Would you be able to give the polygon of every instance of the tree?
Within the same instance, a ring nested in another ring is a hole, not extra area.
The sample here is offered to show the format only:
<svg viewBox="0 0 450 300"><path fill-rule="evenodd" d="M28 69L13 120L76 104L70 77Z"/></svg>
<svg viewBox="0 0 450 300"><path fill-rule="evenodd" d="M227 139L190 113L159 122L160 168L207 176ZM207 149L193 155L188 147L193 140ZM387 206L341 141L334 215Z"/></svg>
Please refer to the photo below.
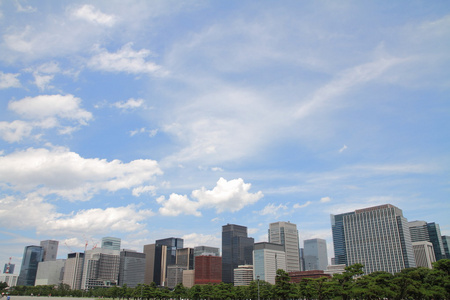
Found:
<svg viewBox="0 0 450 300"><path fill-rule="evenodd" d="M332 283L334 291L334 295L340 297L344 300L351 299L353 290L355 283L355 277L362 275L364 273L363 269L363 265L358 263L353 265L345 267L345 272L341 274L336 274L333 276Z"/></svg>
<svg viewBox="0 0 450 300"><path fill-rule="evenodd" d="M290 277L287 272L279 268L276 272L275 283L274 294L275 298L280 299L289 299L293 296L295 295L295 290L294 292L293 286L290 282Z"/></svg>
<svg viewBox="0 0 450 300"><path fill-rule="evenodd" d="M173 291L172 292L172 298L179 299L186 298L187 296L187 289L182 285L184 284L180 283L175 286Z"/></svg>

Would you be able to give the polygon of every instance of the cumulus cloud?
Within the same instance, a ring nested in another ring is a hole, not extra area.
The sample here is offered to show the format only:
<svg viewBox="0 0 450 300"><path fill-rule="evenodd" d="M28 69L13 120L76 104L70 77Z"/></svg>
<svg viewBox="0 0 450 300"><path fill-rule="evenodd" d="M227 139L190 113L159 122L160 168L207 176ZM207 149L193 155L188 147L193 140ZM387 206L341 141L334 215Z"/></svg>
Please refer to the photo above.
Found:
<svg viewBox="0 0 450 300"><path fill-rule="evenodd" d="M153 195L155 194L156 188L155 186L150 185L148 186L140 186L132 190L132 195L138 197L142 194L147 193L149 193Z"/></svg>
<svg viewBox="0 0 450 300"><path fill-rule="evenodd" d="M293 208L295 209L299 209L304 208L308 206L313 202L310 201L305 202L307 203L301 204L294 204Z"/></svg>
<svg viewBox="0 0 450 300"><path fill-rule="evenodd" d="M117 102L113 103L113 106L120 109L126 110L138 108L144 105L144 100L142 99L137 99L131 98L126 101L122 102Z"/></svg>
<svg viewBox="0 0 450 300"><path fill-rule="evenodd" d="M83 158L79 154L72 152L65 148L46 149L42 148L30 148L26 150L19 151L6 155L0 156L0 186L7 188L24 192L37 191L42 195L55 194L70 200L87 200L100 191L104 190L113 192L122 189L138 188L133 193L138 194L148 190L150 188L143 187L140 191L139 187L147 185L157 175L162 174L157 162L152 160L144 159L135 160L128 163L124 163L118 160L108 161L104 159L94 158Z"/></svg>
<svg viewBox="0 0 450 300"><path fill-rule="evenodd" d="M139 74L143 73L152 74L161 74L161 67L154 63L146 60L146 59L151 53L148 49L143 49L136 51L132 49L132 43L128 43L116 52L112 54L105 49L98 49L98 53L91 58L88 64L92 69L111 72L125 72L131 74Z"/></svg>
<svg viewBox="0 0 450 300"><path fill-rule="evenodd" d="M193 190L192 197L197 201L191 200L185 195L179 195L174 193L166 200L164 196L158 197L157 202L162 205L159 212L164 215L176 216L180 214L189 214L197 216L201 216L201 214L198 210L202 208L214 208L218 214L226 211L233 212L238 211L248 205L255 203L264 196L261 191L254 193L249 193L249 190L252 184L246 184L241 178L228 181L223 178L220 178L212 190L208 190L204 187L198 190Z"/></svg>
<svg viewBox="0 0 450 300"><path fill-rule="evenodd" d="M21 86L19 79L17 77L21 74L15 73L4 73L0 71L0 89L4 89L14 87L16 88Z"/></svg>
<svg viewBox="0 0 450 300"><path fill-rule="evenodd" d="M345 144L343 147L339 149L339 153L342 153L344 151L348 148Z"/></svg>
<svg viewBox="0 0 450 300"><path fill-rule="evenodd" d="M322 197L320 200L321 203L326 203L331 201L331 198L327 196L328 197Z"/></svg>
<svg viewBox="0 0 450 300"><path fill-rule="evenodd" d="M111 207L104 209L96 208L78 211L67 214L58 213L55 206L49 203L45 202L43 198L34 193L32 193L21 199L14 196L6 196L0 200L0 226L4 228L14 228L24 229L35 228L38 234L61 235L66 236L70 234L79 235L83 233L86 234L94 232L97 234L105 234L109 232L131 232L142 229L144 225L142 222L155 214L150 210L139 210L137 206L133 205L118 207Z"/></svg>
<svg viewBox="0 0 450 300"><path fill-rule="evenodd" d="M112 26L116 23L117 19L114 15L110 15L103 13L92 5L88 4L86 4L76 9L72 12L72 16L87 21L91 23L107 26Z"/></svg>
<svg viewBox="0 0 450 300"><path fill-rule="evenodd" d="M184 240L184 246L187 247L193 247L201 245L214 247L221 248L221 238L217 236L213 235L207 235L195 233L190 233L192 234L188 234L181 236Z"/></svg>
<svg viewBox="0 0 450 300"><path fill-rule="evenodd" d="M30 123L18 120L16 120L12 122L6 122L4 121L0 122L0 138L1 138L6 141L11 143L13 142L17 142L21 141L24 137L28 137L31 133L33 127Z"/></svg>
<svg viewBox="0 0 450 300"><path fill-rule="evenodd" d="M267 205L258 213L261 215L269 215L278 216L283 212L281 211L285 211L289 208L286 205L282 204L276 205L273 203Z"/></svg>

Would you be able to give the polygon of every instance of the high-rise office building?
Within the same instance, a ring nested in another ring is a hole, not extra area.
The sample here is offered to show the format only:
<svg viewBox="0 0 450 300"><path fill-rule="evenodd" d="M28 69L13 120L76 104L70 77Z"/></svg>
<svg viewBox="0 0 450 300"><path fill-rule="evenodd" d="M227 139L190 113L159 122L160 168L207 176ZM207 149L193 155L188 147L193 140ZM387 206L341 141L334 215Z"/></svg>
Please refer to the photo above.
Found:
<svg viewBox="0 0 450 300"><path fill-rule="evenodd" d="M447 259L450 259L450 236L448 236L444 235L443 237L442 235L442 238L444 250L445 255Z"/></svg>
<svg viewBox="0 0 450 300"><path fill-rule="evenodd" d="M304 248L300 248L299 251L300 261L299 259L300 267L300 271L305 271L305 267L304 252Z"/></svg>
<svg viewBox="0 0 450 300"><path fill-rule="evenodd" d="M24 250L24 254L23 256L21 268L17 284L20 285L30 286L34 286L35 282L38 265L39 262L43 261L44 251L43 247L39 246L31 245L33 246L26 246Z"/></svg>
<svg viewBox="0 0 450 300"><path fill-rule="evenodd" d="M247 227L233 224L229 224L222 226L222 281L226 283L234 283L234 269L241 265L250 265L253 263L252 258L254 239L247 236Z"/></svg>
<svg viewBox="0 0 450 300"><path fill-rule="evenodd" d="M203 255L220 256L220 249L216 247L204 246L197 246L195 247L194 248L194 269L195 267L195 257L198 256Z"/></svg>
<svg viewBox="0 0 450 300"><path fill-rule="evenodd" d="M304 262L306 271L311 270L326 270L328 265L327 247L325 239L321 239L315 238L317 239L312 239L304 240Z"/></svg>
<svg viewBox="0 0 450 300"><path fill-rule="evenodd" d="M167 246L163 245L150 244L144 245L144 249L143 251L146 256L145 267L145 271L144 284L150 284L153 282L155 282L157 286L164 286L166 275L166 266L167 258L166 260L167 252Z"/></svg>
<svg viewBox="0 0 450 300"><path fill-rule="evenodd" d="M211 283L213 284L222 282L222 257L218 256L204 255L200 255L195 257L195 261L194 280L194 284L207 284Z"/></svg>
<svg viewBox="0 0 450 300"><path fill-rule="evenodd" d="M66 261L64 270L63 283L69 285L72 290L81 290L81 284L83 272L84 260L84 253L78 252L73 253L69 253Z"/></svg>
<svg viewBox="0 0 450 300"><path fill-rule="evenodd" d="M259 279L270 283L275 285L276 270L281 269L286 270L286 257L284 247L283 245L264 242L254 243L253 258L253 279L255 280Z"/></svg>
<svg viewBox="0 0 450 300"><path fill-rule="evenodd" d="M15 264L8 263L4 265L4 269L3 272L5 274L12 274L14 273L15 265Z"/></svg>
<svg viewBox="0 0 450 300"><path fill-rule="evenodd" d="M432 242L436 261L445 258L445 253L439 224L433 223L435 222L428 223L424 221L413 221L408 223L409 228L412 242L419 242L423 241Z"/></svg>
<svg viewBox="0 0 450 300"><path fill-rule="evenodd" d="M85 251L82 281L81 286L82 289L88 289L100 287L106 287L113 286L118 284L118 280L120 261L120 254L118 250L107 249L103 248L97 248Z"/></svg>
<svg viewBox="0 0 450 300"><path fill-rule="evenodd" d="M251 281L253 281L253 265L241 265L234 269L234 286L246 286L250 285Z"/></svg>
<svg viewBox="0 0 450 300"><path fill-rule="evenodd" d="M397 273L403 269L416 266L407 220L403 216L402 211L398 208L390 204L389 204L357 210L356 211L337 215L331 215L331 222L336 263L340 264L344 263L348 266L356 263L360 263L364 265L364 270L366 274L376 271L385 271L391 273Z"/></svg>
<svg viewBox="0 0 450 300"><path fill-rule="evenodd" d="M269 230L268 237L270 243L280 244L284 245L286 255L287 272L300 271L300 261L299 246L299 236L296 224L288 222L277 222L269 224Z"/></svg>
<svg viewBox="0 0 450 300"><path fill-rule="evenodd" d="M44 249L44 252L43 261L53 261L57 259L57 253L58 249L59 241L53 240L46 240L40 242L40 246Z"/></svg>
<svg viewBox="0 0 450 300"><path fill-rule="evenodd" d="M120 253L120 261L118 282L119 286L124 286L125 283L128 287L133 288L140 284L144 284L145 270L145 266L146 254L131 250L121 250Z"/></svg>
<svg viewBox="0 0 450 300"><path fill-rule="evenodd" d="M181 266L186 268L186 270L193 270L194 268L194 248L183 248L181 249L177 249L176 252L176 265L181 267Z"/></svg>
<svg viewBox="0 0 450 300"><path fill-rule="evenodd" d="M120 238L112 237L103 237L102 239L101 248L106 249L108 249L120 251L121 244L121 240Z"/></svg>
<svg viewBox="0 0 450 300"><path fill-rule="evenodd" d="M167 286L169 289L173 289L177 284L182 283L183 279L183 271L187 270L185 266L176 265L172 265L167 267Z"/></svg>
<svg viewBox="0 0 450 300"><path fill-rule="evenodd" d="M47 261L39 262L38 267L35 283L36 286L41 285L59 285L63 280L64 268L66 260L64 259L58 259L56 260L51 260Z"/></svg>
<svg viewBox="0 0 450 300"><path fill-rule="evenodd" d="M421 267L432 268L432 263L436 261L432 243L430 242L424 241L420 241L418 242L414 242L412 243L417 267Z"/></svg>
<svg viewBox="0 0 450 300"><path fill-rule="evenodd" d="M167 284L168 266L175 265L176 263L176 254L178 249L182 249L184 244L184 240L180 238L170 237L171 238L167 238L154 241L156 245L163 245L167 247L167 250L165 266L165 272L164 285L166 286Z"/></svg>

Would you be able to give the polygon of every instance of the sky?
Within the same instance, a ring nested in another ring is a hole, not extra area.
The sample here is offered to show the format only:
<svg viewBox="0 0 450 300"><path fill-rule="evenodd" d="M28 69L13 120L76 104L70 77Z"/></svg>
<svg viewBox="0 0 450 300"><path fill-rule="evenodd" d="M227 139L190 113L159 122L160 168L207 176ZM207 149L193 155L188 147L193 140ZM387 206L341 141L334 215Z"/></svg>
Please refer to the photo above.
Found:
<svg viewBox="0 0 450 300"><path fill-rule="evenodd" d="M333 255L330 215L388 203L398 206L409 221L420 220L439 223L443 236L450 234L450 1L170 1L49 1L1 0L0 5L0 267L11 259L18 275L25 246L49 239L59 240L58 258L67 258L67 253L94 248L105 235L122 238L122 248L142 251L144 245L169 236L183 238L187 248L202 245L221 247L221 229L227 223L247 226L249 234L257 242L267 241L267 231L271 222L290 221L298 226L301 247L305 239L326 238L329 260Z"/></svg>

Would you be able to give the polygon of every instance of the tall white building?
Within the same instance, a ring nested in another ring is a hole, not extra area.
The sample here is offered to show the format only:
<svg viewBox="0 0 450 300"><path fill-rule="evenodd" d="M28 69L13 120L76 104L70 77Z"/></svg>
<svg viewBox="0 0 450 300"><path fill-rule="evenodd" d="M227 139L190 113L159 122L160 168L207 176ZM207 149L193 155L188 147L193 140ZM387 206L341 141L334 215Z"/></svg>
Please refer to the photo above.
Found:
<svg viewBox="0 0 450 300"><path fill-rule="evenodd" d="M81 285L81 289L87 289L99 287L106 287L118 284L119 269L120 261L120 252L116 250L101 248L97 248L85 251L85 256L84 260L83 273Z"/></svg>
<svg viewBox="0 0 450 300"><path fill-rule="evenodd" d="M255 243L253 253L253 279L256 280L258 279L263 280L272 284L275 284L276 270L281 269L286 270L286 257L283 245L264 242L259 243Z"/></svg>
<svg viewBox="0 0 450 300"><path fill-rule="evenodd" d="M69 285L72 290L81 290L81 284L83 272L84 258L84 253L77 252L75 253L69 253L66 260L64 274L63 279L63 283Z"/></svg>
<svg viewBox="0 0 450 300"><path fill-rule="evenodd" d="M53 240L45 240L40 242L40 246L44 249L43 261L53 261L57 259L57 253L58 249L59 241Z"/></svg>
<svg viewBox="0 0 450 300"><path fill-rule="evenodd" d="M239 265L238 268L234 268L234 286L246 286L250 285L250 284L253 279L253 265Z"/></svg>
<svg viewBox="0 0 450 300"><path fill-rule="evenodd" d="M305 270L326 270L328 265L327 247L325 239L321 239L315 238L317 239L312 239L304 240L304 252L303 254Z"/></svg>
<svg viewBox="0 0 450 300"><path fill-rule="evenodd" d="M336 215L331 215L331 219L335 256L337 264L345 264L348 266L357 263L364 265L364 271L367 274L377 271L385 271L393 274L399 272L403 269L417 266L416 265L407 219L403 217L402 211L398 208L390 204L387 204L379 206L366 208L347 213Z"/></svg>
<svg viewBox="0 0 450 300"><path fill-rule="evenodd" d="M286 266L288 272L296 271L300 271L299 246L299 237L297 228L296 224L288 222L276 222L269 225L269 235L268 233L270 243L279 244L283 245L285 250L286 256Z"/></svg>

